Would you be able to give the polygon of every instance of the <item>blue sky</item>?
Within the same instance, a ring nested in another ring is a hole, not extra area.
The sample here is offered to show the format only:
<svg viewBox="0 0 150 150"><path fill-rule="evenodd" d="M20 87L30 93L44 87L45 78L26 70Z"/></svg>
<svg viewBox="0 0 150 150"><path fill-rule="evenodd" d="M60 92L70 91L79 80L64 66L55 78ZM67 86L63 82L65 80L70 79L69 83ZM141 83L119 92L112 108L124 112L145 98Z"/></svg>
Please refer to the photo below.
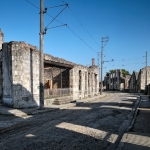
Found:
<svg viewBox="0 0 150 150"><path fill-rule="evenodd" d="M91 59L94 57L97 65L97 52L101 52L101 38L104 37L109 36L109 41L104 49L104 61L109 61L113 59L116 61L110 62L104 62L104 72L107 72L112 69L127 69L131 74L134 70L138 72L141 68L145 67L145 55L147 50L149 57L150 49L150 0L65 0L65 2L69 4L69 8L67 8L58 16L57 21L53 21L48 27L50 28L56 26L63 25L59 23L61 22L68 25L68 27L64 26L57 28L47 30L47 33L44 37L44 52L53 55L53 56L63 58L69 61L84 65L91 65ZM35 46L39 47L39 9L40 5L39 0L23 0L0 0L0 27L5 34L4 40L5 42L14 41L24 41ZM44 26L46 27L52 19L49 15L54 17L66 6L62 6L57 8L49 8L47 12L50 15L44 14ZM45 7L60 5L65 3L61 0L44 0ZM35 5L36 6L31 5L29 2Z"/></svg>

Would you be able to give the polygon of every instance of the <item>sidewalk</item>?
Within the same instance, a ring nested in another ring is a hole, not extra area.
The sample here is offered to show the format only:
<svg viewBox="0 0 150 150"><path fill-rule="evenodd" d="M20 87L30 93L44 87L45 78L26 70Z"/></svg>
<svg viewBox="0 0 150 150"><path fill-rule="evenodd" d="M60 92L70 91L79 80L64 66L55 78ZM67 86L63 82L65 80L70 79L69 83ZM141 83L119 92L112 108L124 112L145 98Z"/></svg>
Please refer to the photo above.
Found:
<svg viewBox="0 0 150 150"><path fill-rule="evenodd" d="M116 150L133 150L131 149L140 150L150 150L150 100L148 96L144 95L141 95L142 98L140 102L139 108L137 110L137 115L135 119L135 121L131 129L130 130L125 132Z"/></svg>
<svg viewBox="0 0 150 150"><path fill-rule="evenodd" d="M82 103L90 101L104 97L109 95L111 94L103 93L103 95L96 96L89 98L87 98L74 101L76 102L60 105L54 105L50 104L49 106L44 107L43 111L42 109L41 111L37 106L36 108L20 109L16 109L5 106L1 104L0 105L0 115L16 116L20 117L24 117L28 115L34 115L47 112L55 110L64 109L64 108L73 107L77 105L78 103Z"/></svg>

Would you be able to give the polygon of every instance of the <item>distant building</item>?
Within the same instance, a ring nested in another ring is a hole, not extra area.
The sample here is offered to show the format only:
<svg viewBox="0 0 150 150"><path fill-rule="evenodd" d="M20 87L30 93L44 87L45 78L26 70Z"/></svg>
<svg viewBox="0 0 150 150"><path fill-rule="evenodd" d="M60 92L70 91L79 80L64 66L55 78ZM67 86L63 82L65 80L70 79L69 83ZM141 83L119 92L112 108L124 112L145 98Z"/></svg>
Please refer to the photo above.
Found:
<svg viewBox="0 0 150 150"><path fill-rule="evenodd" d="M104 86L106 89L107 90L116 90L121 91L128 90L129 86L129 83L130 75L125 75L127 76L123 77L122 72L120 69L116 69L115 72L108 73L106 77L104 79Z"/></svg>
<svg viewBox="0 0 150 150"><path fill-rule="evenodd" d="M140 69L138 76L137 83L136 84L137 88L137 92L146 92L145 89L148 84L150 84L150 66L147 66L147 67Z"/></svg>
<svg viewBox="0 0 150 150"><path fill-rule="evenodd" d="M135 71L134 70L129 81L129 92L137 92L137 85L138 73Z"/></svg>

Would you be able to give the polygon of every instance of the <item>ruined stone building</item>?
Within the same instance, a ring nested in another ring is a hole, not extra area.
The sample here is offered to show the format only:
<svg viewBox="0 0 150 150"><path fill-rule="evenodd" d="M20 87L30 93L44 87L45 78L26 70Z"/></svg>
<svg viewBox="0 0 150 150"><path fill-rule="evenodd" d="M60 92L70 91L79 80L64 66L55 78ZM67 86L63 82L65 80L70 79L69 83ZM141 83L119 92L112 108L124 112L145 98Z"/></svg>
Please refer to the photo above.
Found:
<svg viewBox="0 0 150 150"><path fill-rule="evenodd" d="M36 47L31 45L24 42L16 42L12 41L3 43L3 39L4 35L0 29L0 76L1 80L0 85L0 92L1 102L9 106L16 108L21 108L34 107L39 106L39 51ZM60 97L68 95L70 96L68 102L73 100L80 99L85 97L97 95L99 92L98 67L94 65L94 60L92 60L93 64L89 67L73 63L60 58L54 57L45 53L44 58L44 78L45 98L51 99L56 100L55 96Z"/></svg>
<svg viewBox="0 0 150 150"><path fill-rule="evenodd" d="M140 69L138 76L137 83L136 84L137 88L137 92L146 92L145 89L148 84L150 84L150 66L147 66L147 67Z"/></svg>
<svg viewBox="0 0 150 150"><path fill-rule="evenodd" d="M122 72L120 69L116 69L115 72L107 73L107 75L104 79L104 85L106 88L106 90L117 90L119 91L128 90L129 86L129 83L130 75L125 75L127 76L123 77Z"/></svg>
<svg viewBox="0 0 150 150"><path fill-rule="evenodd" d="M89 67L81 65L76 64L65 60L63 59L57 58L50 55L45 55L45 60L44 58L45 66L45 88L48 89L58 89L69 88L70 91L72 96L72 100L80 99L91 96L97 95L99 92L99 88L98 71L98 67L96 66L95 65L94 59L92 59L92 65Z"/></svg>
<svg viewBox="0 0 150 150"><path fill-rule="evenodd" d="M135 71L134 70L129 81L129 92L137 92L137 85L138 73Z"/></svg>

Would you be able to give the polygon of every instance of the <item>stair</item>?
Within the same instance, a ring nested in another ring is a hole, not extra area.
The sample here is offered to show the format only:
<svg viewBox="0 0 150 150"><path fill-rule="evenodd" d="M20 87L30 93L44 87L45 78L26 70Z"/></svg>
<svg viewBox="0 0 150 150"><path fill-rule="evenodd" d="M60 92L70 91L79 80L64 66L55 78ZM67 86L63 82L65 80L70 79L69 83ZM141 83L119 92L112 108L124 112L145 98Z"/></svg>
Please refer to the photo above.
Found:
<svg viewBox="0 0 150 150"><path fill-rule="evenodd" d="M67 96L63 97L60 97L55 99L52 104L54 105L58 105L67 104L71 102L72 100L73 102L73 97L71 96Z"/></svg>

